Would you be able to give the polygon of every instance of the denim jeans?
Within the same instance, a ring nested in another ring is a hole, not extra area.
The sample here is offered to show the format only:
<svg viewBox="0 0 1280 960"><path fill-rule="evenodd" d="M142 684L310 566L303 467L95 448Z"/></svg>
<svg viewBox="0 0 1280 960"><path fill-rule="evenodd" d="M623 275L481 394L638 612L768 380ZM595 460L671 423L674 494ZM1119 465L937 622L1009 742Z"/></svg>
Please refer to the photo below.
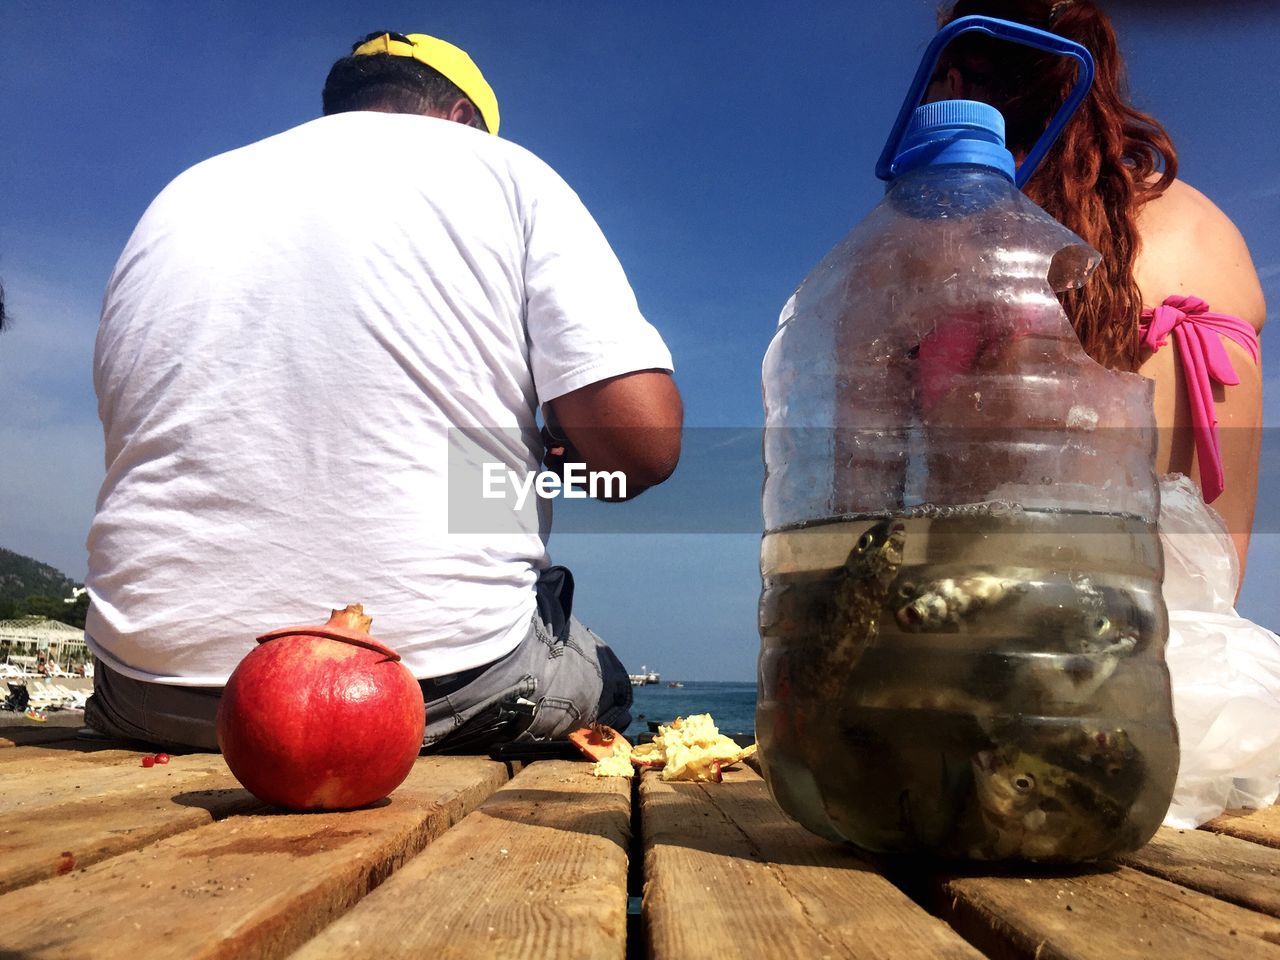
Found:
<svg viewBox="0 0 1280 960"><path fill-rule="evenodd" d="M423 748L428 752L484 753L499 743L559 738L578 727L598 721L622 730L629 724L632 695L627 671L609 647L572 615L573 579L566 567L552 567L542 573L536 586L536 608L524 640L509 654L493 662L457 674L420 681L427 710ZM138 681L95 661L95 690L85 706L85 723L91 728L108 736L168 747L216 751L216 715L222 688L181 686Z"/></svg>

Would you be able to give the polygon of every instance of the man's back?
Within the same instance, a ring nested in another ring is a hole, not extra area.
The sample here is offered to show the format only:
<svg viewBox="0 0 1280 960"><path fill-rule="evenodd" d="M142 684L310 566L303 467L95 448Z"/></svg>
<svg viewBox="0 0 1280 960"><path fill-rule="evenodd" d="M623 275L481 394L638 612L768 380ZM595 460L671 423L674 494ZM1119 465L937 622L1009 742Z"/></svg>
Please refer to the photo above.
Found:
<svg viewBox="0 0 1280 960"><path fill-rule="evenodd" d="M642 317L608 245L570 190L540 161L510 143L444 119L354 111L324 118L199 165L178 178L155 200L126 248L107 291L94 368L109 467L90 537L90 634L96 655L137 679L220 685L259 632L287 621L308 621L327 606L360 601L377 617L377 635L394 645L417 676L441 675L488 662L511 650L527 631L537 571L548 563L541 529L501 536L449 533L446 510L449 427L508 428L485 451L514 471L532 470L538 459L534 413L537 404L638 366L668 367L670 356Z"/></svg>

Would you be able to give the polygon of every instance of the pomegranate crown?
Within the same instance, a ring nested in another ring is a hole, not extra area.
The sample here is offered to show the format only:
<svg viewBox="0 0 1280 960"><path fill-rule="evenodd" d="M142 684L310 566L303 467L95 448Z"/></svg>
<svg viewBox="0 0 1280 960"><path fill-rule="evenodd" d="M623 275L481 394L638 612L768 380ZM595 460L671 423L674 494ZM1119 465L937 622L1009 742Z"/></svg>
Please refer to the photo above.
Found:
<svg viewBox="0 0 1280 960"><path fill-rule="evenodd" d="M325 624L287 627L270 631L256 638L259 644L287 636L314 636L347 642L373 650L397 662L400 657L394 650L370 636L368 632L373 619L364 613L362 604L349 604L341 610L332 610L330 618Z"/></svg>

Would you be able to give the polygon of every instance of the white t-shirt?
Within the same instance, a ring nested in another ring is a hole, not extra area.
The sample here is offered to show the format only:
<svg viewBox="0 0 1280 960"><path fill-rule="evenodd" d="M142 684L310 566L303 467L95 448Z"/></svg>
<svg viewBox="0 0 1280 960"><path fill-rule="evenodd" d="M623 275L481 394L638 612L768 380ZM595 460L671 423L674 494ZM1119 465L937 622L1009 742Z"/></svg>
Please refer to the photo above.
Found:
<svg viewBox="0 0 1280 960"><path fill-rule="evenodd" d="M416 677L442 676L488 662L513 650L528 630L538 572L548 564L549 510L531 505L484 534L485 523L450 515L450 488L478 483L475 460L489 458L522 475L539 467L536 406L603 379L639 369L671 369L671 354L642 314L617 259L578 197L549 167L519 146L457 123L411 115L354 112L323 118L201 163L176 178L151 205L133 233L107 285L93 374L105 436L107 471L89 538L90 649L113 669L137 679L188 685L222 685L260 633L285 625L323 623L331 607L362 601L376 637L395 648ZM463 439L453 428L481 428Z"/></svg>

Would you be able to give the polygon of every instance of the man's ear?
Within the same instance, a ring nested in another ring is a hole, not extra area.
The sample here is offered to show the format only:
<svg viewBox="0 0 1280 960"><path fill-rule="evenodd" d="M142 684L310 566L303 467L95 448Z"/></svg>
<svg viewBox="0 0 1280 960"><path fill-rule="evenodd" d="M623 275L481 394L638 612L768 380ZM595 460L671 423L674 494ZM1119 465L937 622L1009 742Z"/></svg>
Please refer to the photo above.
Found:
<svg viewBox="0 0 1280 960"><path fill-rule="evenodd" d="M930 103L944 100L969 99L966 95L966 84L960 71L956 67L952 67L943 72L935 73L928 84L922 103Z"/></svg>
<svg viewBox="0 0 1280 960"><path fill-rule="evenodd" d="M468 98L460 98L451 105L446 114L448 120L470 126L478 115L473 103Z"/></svg>
<svg viewBox="0 0 1280 960"><path fill-rule="evenodd" d="M954 67L950 67L941 81L947 99L966 99L966 85L960 71Z"/></svg>

